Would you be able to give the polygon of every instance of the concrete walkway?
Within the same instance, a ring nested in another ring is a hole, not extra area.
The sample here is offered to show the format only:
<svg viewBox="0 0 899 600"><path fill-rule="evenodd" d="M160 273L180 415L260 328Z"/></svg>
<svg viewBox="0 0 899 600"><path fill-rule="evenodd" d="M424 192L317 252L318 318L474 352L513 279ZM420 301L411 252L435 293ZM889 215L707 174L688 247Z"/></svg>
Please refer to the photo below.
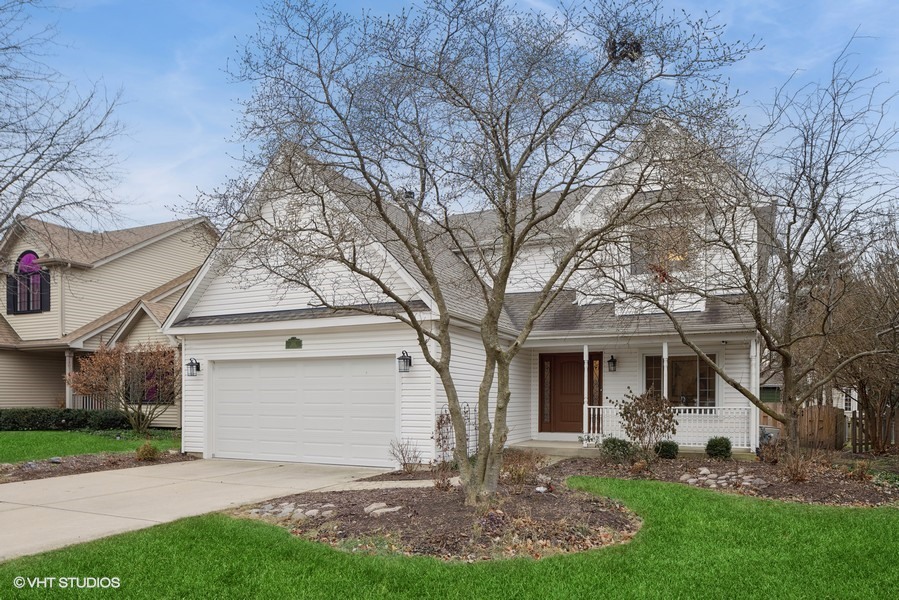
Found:
<svg viewBox="0 0 899 600"><path fill-rule="evenodd" d="M0 561L45 551L197 515L286 495L310 491L344 489L358 479L382 473L385 469L233 460L199 460L194 461L74 475L0 485Z"/></svg>

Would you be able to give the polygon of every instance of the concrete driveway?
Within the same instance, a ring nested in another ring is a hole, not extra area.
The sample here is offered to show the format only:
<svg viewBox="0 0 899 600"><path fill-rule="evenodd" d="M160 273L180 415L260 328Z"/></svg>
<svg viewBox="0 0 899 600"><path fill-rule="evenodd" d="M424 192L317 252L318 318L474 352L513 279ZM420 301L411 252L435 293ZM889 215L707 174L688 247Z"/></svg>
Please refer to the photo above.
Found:
<svg viewBox="0 0 899 600"><path fill-rule="evenodd" d="M234 460L199 460L194 461L83 474L0 485L0 561L62 547L175 520L290 494L331 488L337 489L356 479L384 472L384 469Z"/></svg>

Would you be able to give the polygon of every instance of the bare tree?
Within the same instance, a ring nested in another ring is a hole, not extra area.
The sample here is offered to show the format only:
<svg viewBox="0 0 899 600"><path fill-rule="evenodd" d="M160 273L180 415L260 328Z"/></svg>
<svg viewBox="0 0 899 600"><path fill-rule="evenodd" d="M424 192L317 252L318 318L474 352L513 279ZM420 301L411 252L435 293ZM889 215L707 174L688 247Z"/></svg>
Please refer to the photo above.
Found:
<svg viewBox="0 0 899 600"><path fill-rule="evenodd" d="M53 40L52 29L37 27L30 18L30 12L40 3L27 0L5 0L0 3L0 234L4 233L19 217L50 217L58 221L94 220L110 212L109 187L115 180L114 161L108 144L121 130L112 116L119 97L108 98L97 85L83 94L42 61Z"/></svg>
<svg viewBox="0 0 899 600"><path fill-rule="evenodd" d="M860 77L850 63L848 46L833 63L830 80L791 91L792 81L779 90L767 108L765 126L751 129L724 154L704 164L696 160L687 167L684 196L690 200L679 211L665 215L664 225L675 234L655 237L656 246L640 244L639 232L661 222L644 222L622 243L647 249L635 258L646 274L608 270L615 285L612 294L638 300L669 316L683 343L764 413L785 424L790 449L798 449L797 421L800 408L856 361L890 351L885 339L870 335L869 342L837 357L827 340L863 331L863 324L857 319L834 317L853 313L853 299L861 279L851 274L884 235L884 215L894 208L897 177L884 163L896 148L896 129L884 122L891 96L885 96L875 77ZM761 401L754 392L706 355L683 326L684 308L712 300L745 308L746 322L755 329L770 369L783 375L782 413ZM888 314L885 320L895 319L897 309L882 297L872 297L867 310Z"/></svg>
<svg viewBox="0 0 899 600"><path fill-rule="evenodd" d="M181 392L181 380L180 361L176 359L176 349L156 342L133 346L120 345L110 348L102 345L97 352L81 359L81 369L68 375L68 382L80 394L90 395L104 400L108 409L120 411L125 415L135 432L139 434L145 433L155 419L178 402Z"/></svg>
<svg viewBox="0 0 899 600"><path fill-rule="evenodd" d="M386 315L412 327L425 360L437 372L449 406L467 503L495 491L506 437L510 366L537 321L586 260L635 216L655 209L662 197L642 194L645 185L666 186L659 169L674 160L672 124L705 138L732 106L720 70L743 56L749 48L723 42L719 25L663 12L657 2L622 0L560 6L554 12L522 11L503 1L435 0L391 18L352 17L308 0L269 3L256 36L246 46L238 76L257 85L255 94L245 104L244 132L266 149L254 159L263 179L240 178L207 198L206 208L215 219L234 219L220 250L231 266L247 265L244 282L267 278L309 292L313 305L344 313ZM467 322L477 325L486 358L477 398L461 397L453 375L452 325ZM477 400L478 451L473 466L464 452L468 448L460 401ZM508 292L525 278L532 293L514 325L504 307ZM551 265L538 273L524 267L540 251ZM588 214L576 211L587 196L602 198ZM394 265L402 264L415 281L399 282Z"/></svg>
<svg viewBox="0 0 899 600"><path fill-rule="evenodd" d="M819 354L818 372L826 374L848 357L876 349L890 350L859 358L838 372L831 385L857 400L860 419L874 452L884 452L891 443L890 435L899 407L899 354L897 342L899 335L899 247L896 235L896 220L893 216L887 226L891 233L880 243L876 244L860 262L852 266L851 273L853 280L848 299L835 310L832 319L839 322L838 334L827 337L825 352Z"/></svg>

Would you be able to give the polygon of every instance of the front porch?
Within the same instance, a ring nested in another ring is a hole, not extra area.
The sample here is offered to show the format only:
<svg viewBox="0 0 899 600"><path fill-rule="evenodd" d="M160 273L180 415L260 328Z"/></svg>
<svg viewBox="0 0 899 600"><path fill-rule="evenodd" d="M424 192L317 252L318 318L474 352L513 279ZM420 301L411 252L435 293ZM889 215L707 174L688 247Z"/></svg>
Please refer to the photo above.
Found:
<svg viewBox="0 0 899 600"><path fill-rule="evenodd" d="M651 388L662 391L671 402L677 423L676 432L671 438L680 445L682 452L703 452L709 438L721 436L729 438L735 451L755 452L758 438L758 409L724 381L690 349L675 341L644 339L593 340L578 347L572 347L570 343L545 341L530 349L531 397L531 434L528 439L520 437L512 442L537 445L547 443L557 451L567 452L568 444L589 447L595 442L609 437L626 438L618 405L629 393L640 394ZM758 390L758 345L753 337L710 337L699 345L704 352L750 390Z"/></svg>

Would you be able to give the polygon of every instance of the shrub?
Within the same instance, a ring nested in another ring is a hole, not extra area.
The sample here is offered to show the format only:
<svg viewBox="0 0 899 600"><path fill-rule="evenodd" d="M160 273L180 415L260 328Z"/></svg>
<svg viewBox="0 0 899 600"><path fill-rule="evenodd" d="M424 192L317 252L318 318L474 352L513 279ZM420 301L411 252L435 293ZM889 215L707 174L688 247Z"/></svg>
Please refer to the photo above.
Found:
<svg viewBox="0 0 899 600"><path fill-rule="evenodd" d="M610 462L619 463L631 461L635 457L637 448L629 441L614 437L609 437L602 440L600 447L600 454L602 458Z"/></svg>
<svg viewBox="0 0 899 600"><path fill-rule="evenodd" d="M803 452L799 452L795 454L791 453L785 453L781 462L783 472L786 478L792 482L804 482L809 479L812 466L814 459L809 455Z"/></svg>
<svg viewBox="0 0 899 600"><path fill-rule="evenodd" d="M729 459L732 455L732 445L730 439L726 437L712 437L707 443L705 450L706 454L711 458L718 459Z"/></svg>
<svg viewBox="0 0 899 600"><path fill-rule="evenodd" d="M421 462L422 457L420 451L414 441L407 439L401 441L395 440L390 441L389 452L391 456L401 467L403 472L408 474L414 472Z"/></svg>
<svg viewBox="0 0 899 600"><path fill-rule="evenodd" d="M679 447L678 443L671 440L663 440L656 444L655 449L655 454L662 459L676 459L679 453Z"/></svg>
<svg viewBox="0 0 899 600"><path fill-rule="evenodd" d="M652 461L655 457L654 448L663 439L676 433L676 422L674 412L667 400L651 389L641 395L634 395L630 388L623 401L615 403L620 411L622 424L625 434L637 445L646 461Z"/></svg>
<svg viewBox="0 0 899 600"><path fill-rule="evenodd" d="M780 440L775 440L763 444L759 446L758 455L760 460L763 462L774 465L780 461L784 453L784 442Z"/></svg>
<svg viewBox="0 0 899 600"><path fill-rule="evenodd" d="M500 472L500 480L506 484L515 485L522 485L526 483L536 483L537 472L544 466L546 461L544 456L538 454L532 450L514 450L508 449L503 454L503 463Z"/></svg>
<svg viewBox="0 0 899 600"><path fill-rule="evenodd" d="M149 441L147 441L136 449L136 459L139 461L143 461L152 462L158 460L160 456L160 450Z"/></svg>
<svg viewBox="0 0 899 600"><path fill-rule="evenodd" d="M61 431L86 429L95 430L105 430L129 428L130 426L126 417L115 410L85 410L50 408L14 408L0 410L0 431L14 431L53 430Z"/></svg>
<svg viewBox="0 0 899 600"><path fill-rule="evenodd" d="M860 460L855 462L854 466L850 473L852 479L863 481L869 480L872 477L869 472L870 468L870 463L866 460Z"/></svg>
<svg viewBox="0 0 899 600"><path fill-rule="evenodd" d="M444 413L437 416L433 438L435 442L436 455L431 464L431 475L435 489L445 491L452 489L451 480L453 469L452 462L448 459L452 454L454 445L452 425L450 415Z"/></svg>

